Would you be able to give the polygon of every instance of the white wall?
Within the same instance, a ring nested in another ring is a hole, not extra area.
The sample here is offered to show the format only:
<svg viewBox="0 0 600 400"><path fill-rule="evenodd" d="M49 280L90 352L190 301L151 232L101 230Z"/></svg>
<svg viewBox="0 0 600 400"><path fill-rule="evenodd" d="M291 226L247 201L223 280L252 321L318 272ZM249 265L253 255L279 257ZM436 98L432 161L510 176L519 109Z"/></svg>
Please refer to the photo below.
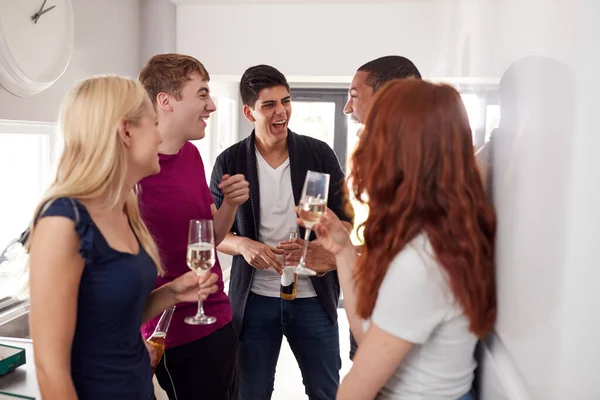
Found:
<svg viewBox="0 0 600 400"><path fill-rule="evenodd" d="M508 103L518 114L503 113L502 130L495 149L494 185L498 216L497 278L499 311L496 331L483 346L483 400L527 400L600 399L596 365L600 357L598 338L600 331L600 271L595 250L600 232L600 165L596 153L600 145L597 133L598 51L600 4L594 0L401 0L387 4L365 5L294 5L290 4L182 5L177 10L177 50L200 58L212 74L239 77L248 66L265 62L280 68L284 74L305 79L339 81L351 76L359 65L373 58L388 54L402 54L412 59L426 77L500 78L514 62L529 55L544 56L550 61L517 69L513 82L517 95Z"/></svg>
<svg viewBox="0 0 600 400"><path fill-rule="evenodd" d="M75 20L75 38L74 49L71 61L64 75L51 87L42 93L26 98L18 97L0 87L0 120L40 121L53 122L57 121L59 108L66 92L82 80L92 75L110 73L135 77L140 66L140 0L72 0ZM3 141L3 153L24 157L19 161L24 165L12 172L4 157L0 173L0 186L11 194L0 199L0 219L3 233L0 246L4 246L7 241L23 229L30 217L30 212L37 198L49 183L53 167L41 174L37 169L54 165L57 160L51 153L52 160L45 160L46 153L43 147L37 148L30 143L36 143L32 136L28 142L23 140ZM23 134L36 132L40 124L21 123ZM53 149L61 147L54 138L47 144ZM19 188L19 181L34 180L30 183L26 182L27 190ZM2 133L22 133L18 130L12 132L4 125ZM57 134L52 130L45 129L49 136ZM29 151L23 148L23 143L29 143Z"/></svg>
<svg viewBox="0 0 600 400"><path fill-rule="evenodd" d="M153 55L161 53L168 53L175 52L176 48L176 6L168 0L141 0L140 25L140 60L143 65Z"/></svg>
<svg viewBox="0 0 600 400"><path fill-rule="evenodd" d="M559 56L567 50L569 36L564 36L569 11L545 6L548 2L531 0L518 3L513 1L445 0L412 1L405 0L379 4L319 5L299 5L255 4L251 1L234 5L179 5L177 11L177 51L197 56L213 74L240 76L247 67L260 63L272 64L288 76L352 76L357 67L371 59L388 54L402 54L412 59L427 77L499 77L510 62L524 53L554 53ZM536 15L536 26L531 25L530 15Z"/></svg>
<svg viewBox="0 0 600 400"><path fill-rule="evenodd" d="M562 398L600 399L600 384L598 380L597 367L600 354L598 339L600 332L600 315L597 311L600 307L600 269L598 269L598 242L600 235L600 160L597 153L600 148L600 136L596 134L598 130L598 93L600 93L600 55L597 50L600 36L600 6L597 2L592 6L590 0L588 8L579 7L573 21L573 28L576 33L576 40L573 45L576 50L575 63L578 81L577 90L576 109L574 121L572 179L568 186L569 216L568 228L569 238L566 248L566 264L568 268L563 275L565 291L563 334L560 348L562 356L559 373L564 375L564 382L579 382L575 385L567 384L561 388Z"/></svg>
<svg viewBox="0 0 600 400"><path fill-rule="evenodd" d="M17 97L0 87L0 119L43 121L56 121L60 105L65 93L79 81L92 75L110 73L135 77L140 67L140 0L72 0L75 19L75 39L74 50L71 62L65 73L55 85L38 95L28 98Z"/></svg>

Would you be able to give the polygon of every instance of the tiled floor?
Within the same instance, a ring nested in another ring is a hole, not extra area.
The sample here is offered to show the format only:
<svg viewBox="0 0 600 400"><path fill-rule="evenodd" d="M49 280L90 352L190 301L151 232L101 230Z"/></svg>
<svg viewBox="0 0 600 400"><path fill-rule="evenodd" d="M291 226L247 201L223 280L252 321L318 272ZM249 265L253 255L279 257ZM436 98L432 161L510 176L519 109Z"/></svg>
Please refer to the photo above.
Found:
<svg viewBox="0 0 600 400"><path fill-rule="evenodd" d="M301 374L296 361L290 348L287 342L284 339L276 372L275 389L271 400L307 400L308 398L305 393ZM343 378L350 368L352 364L348 357L350 345L349 344L349 325L345 313L343 309L339 309L340 349L341 347L342 369L339 374ZM158 385L155 384L157 400L168 400Z"/></svg>

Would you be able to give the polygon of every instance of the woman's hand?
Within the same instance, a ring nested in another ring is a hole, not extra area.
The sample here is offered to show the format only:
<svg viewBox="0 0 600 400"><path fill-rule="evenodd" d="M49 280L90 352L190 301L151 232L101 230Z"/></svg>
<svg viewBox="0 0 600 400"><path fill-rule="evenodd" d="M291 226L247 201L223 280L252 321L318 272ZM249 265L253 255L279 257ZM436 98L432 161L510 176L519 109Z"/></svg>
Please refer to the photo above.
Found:
<svg viewBox="0 0 600 400"><path fill-rule="evenodd" d="M353 247L349 234L342 222L336 215L336 214L327 207L326 211L320 219L319 223L313 227L313 230L319 239L319 243L321 247L335 255L339 254L343 249ZM298 219L297 221L299 225L304 226L302 220Z"/></svg>
<svg viewBox="0 0 600 400"><path fill-rule="evenodd" d="M191 271L174 280L168 284L171 293L175 298L177 302L196 302L200 299L205 300L209 295L217 292L218 290L216 283L218 279L218 274L206 272L200 275L196 275L195 271Z"/></svg>

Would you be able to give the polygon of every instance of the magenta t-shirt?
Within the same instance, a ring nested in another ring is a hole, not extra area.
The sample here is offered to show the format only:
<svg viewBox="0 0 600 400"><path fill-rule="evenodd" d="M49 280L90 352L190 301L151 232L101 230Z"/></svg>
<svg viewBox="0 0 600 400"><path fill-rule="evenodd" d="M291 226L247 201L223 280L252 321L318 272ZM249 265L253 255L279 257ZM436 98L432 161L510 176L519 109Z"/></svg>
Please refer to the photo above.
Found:
<svg viewBox="0 0 600 400"><path fill-rule="evenodd" d="M158 175L148 177L140 182L140 208L143 218L158 246L160 257L165 269L165 275L157 279L157 287L169 282L190 271L186 264L186 255L189 223L190 219L212 219L211 205L214 201L206 181L204 166L198 149L191 142L187 142L176 155L159 155L161 171ZM210 325L189 325L184 322L184 317L196 315L197 303L178 303L166 339L166 347L170 348L186 344L206 336L232 321L232 313L229 299L225 293L221 269L217 256L215 264L211 271L218 274L218 291L202 303L206 314L217 318L217 322ZM161 315L141 326L142 335L147 338L152 334Z"/></svg>

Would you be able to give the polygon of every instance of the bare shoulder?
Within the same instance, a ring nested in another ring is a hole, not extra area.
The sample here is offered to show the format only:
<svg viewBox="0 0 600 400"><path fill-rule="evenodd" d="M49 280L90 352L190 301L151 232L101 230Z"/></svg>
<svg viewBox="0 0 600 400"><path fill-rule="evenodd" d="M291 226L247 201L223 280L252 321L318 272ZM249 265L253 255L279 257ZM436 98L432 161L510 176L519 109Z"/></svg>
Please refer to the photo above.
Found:
<svg viewBox="0 0 600 400"><path fill-rule="evenodd" d="M32 264L36 261L38 254L45 258L62 257L74 256L78 254L78 249L80 245L80 240L75 230L75 222L70 218L63 216L48 216L42 218L37 222L31 238L30 252Z"/></svg>

